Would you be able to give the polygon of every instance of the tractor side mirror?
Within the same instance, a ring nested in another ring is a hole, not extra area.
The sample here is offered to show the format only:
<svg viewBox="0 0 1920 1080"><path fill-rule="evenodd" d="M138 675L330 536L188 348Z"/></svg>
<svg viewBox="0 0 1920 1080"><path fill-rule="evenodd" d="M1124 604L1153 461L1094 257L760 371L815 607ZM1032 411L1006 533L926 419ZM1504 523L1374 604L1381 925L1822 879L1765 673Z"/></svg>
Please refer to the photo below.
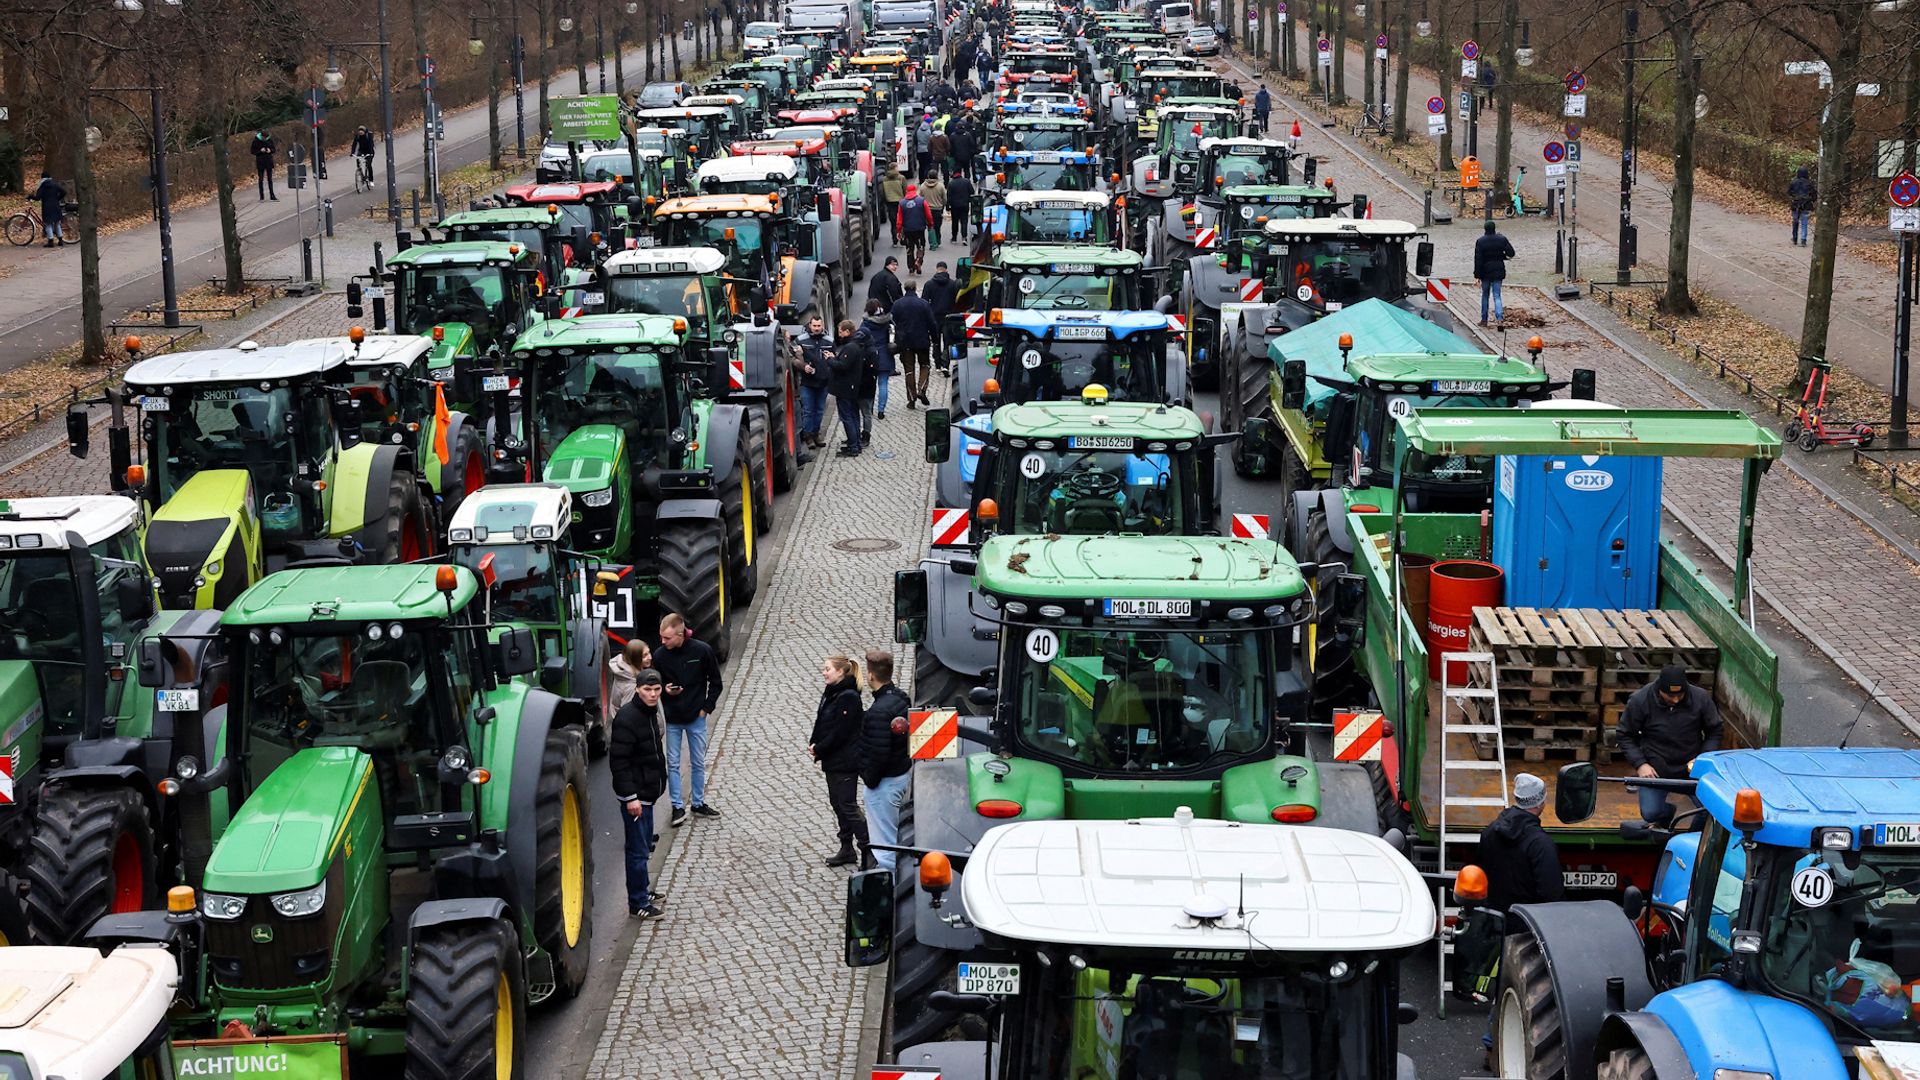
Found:
<svg viewBox="0 0 1920 1080"><path fill-rule="evenodd" d="M895 571L894 594L895 642L905 644L917 644L925 639L929 610L927 572L921 569Z"/></svg>
<svg viewBox="0 0 1920 1080"><path fill-rule="evenodd" d="M866 967L886 964L891 954L895 921L894 909L896 894L893 871L877 869L854 874L848 879L844 923L844 958L847 966Z"/></svg>
<svg viewBox="0 0 1920 1080"><path fill-rule="evenodd" d="M819 235L814 228L804 226L799 230L796 247L799 257L810 260L817 258Z"/></svg>
<svg viewBox="0 0 1920 1080"><path fill-rule="evenodd" d="M706 350L708 365L707 377L709 387L725 387L730 385L731 378L728 349L724 346L715 346Z"/></svg>
<svg viewBox="0 0 1920 1080"><path fill-rule="evenodd" d="M642 198L636 195L627 198L625 203L630 221L639 222L644 220L644 204Z"/></svg>
<svg viewBox="0 0 1920 1080"><path fill-rule="evenodd" d="M1416 275L1423 278L1431 275L1433 267L1434 253L1434 244L1429 241L1421 241L1416 248Z"/></svg>
<svg viewBox="0 0 1920 1080"><path fill-rule="evenodd" d="M1303 165L1303 185L1312 186L1315 182L1317 170L1317 159L1311 156L1307 156Z"/></svg>
<svg viewBox="0 0 1920 1080"><path fill-rule="evenodd" d="M116 491L125 490L128 486L127 474L132 463L131 432L127 426L110 426L107 430L109 449L110 486Z"/></svg>
<svg viewBox="0 0 1920 1080"><path fill-rule="evenodd" d="M985 712L990 712L997 703L997 690L992 686L980 686L971 688L968 692L966 698L969 705Z"/></svg>
<svg viewBox="0 0 1920 1080"><path fill-rule="evenodd" d="M154 608L152 581L145 569L133 568L115 583L116 604L123 622L130 624L143 622L153 616Z"/></svg>
<svg viewBox="0 0 1920 1080"><path fill-rule="evenodd" d="M85 405L70 407L66 414L66 432L70 455L83 459L87 457L89 449L91 419Z"/></svg>
<svg viewBox="0 0 1920 1080"><path fill-rule="evenodd" d="M1570 394L1571 398L1578 400L1592 401L1596 400L1597 381L1594 369L1577 368L1572 371Z"/></svg>
<svg viewBox="0 0 1920 1080"><path fill-rule="evenodd" d="M147 638L140 641L137 662L137 680L140 686L151 689L159 688L165 685L165 674L169 666L163 650L164 638Z"/></svg>
<svg viewBox="0 0 1920 1080"><path fill-rule="evenodd" d="M1597 795L1596 767L1590 762L1576 762L1562 767L1557 774L1555 812L1561 822L1571 824L1586 820L1594 814Z"/></svg>
<svg viewBox="0 0 1920 1080"><path fill-rule="evenodd" d="M1306 365L1304 360L1290 359L1282 363L1282 408L1292 411L1299 411L1305 409L1306 385Z"/></svg>
<svg viewBox="0 0 1920 1080"><path fill-rule="evenodd" d="M688 168L686 159L681 156L675 156L673 166L673 179L676 190L685 191L688 183Z"/></svg>
<svg viewBox="0 0 1920 1080"><path fill-rule="evenodd" d="M1246 420L1240 436L1239 456L1245 470L1250 475L1258 476L1266 474L1270 467L1267 449L1273 445L1273 425L1271 420L1265 417L1251 417Z"/></svg>
<svg viewBox="0 0 1920 1080"><path fill-rule="evenodd" d="M519 627L504 631L493 647L493 660L496 676L505 679L534 672L540 660L531 629Z"/></svg>
<svg viewBox="0 0 1920 1080"><path fill-rule="evenodd" d="M557 655L548 658L541 663L539 674L539 680L541 687L551 693L565 696L569 679L568 665L566 657Z"/></svg>
<svg viewBox="0 0 1920 1080"><path fill-rule="evenodd" d="M819 220L824 223L833 220L832 199L826 192L822 192L816 196L815 207Z"/></svg>
<svg viewBox="0 0 1920 1080"><path fill-rule="evenodd" d="M357 319L363 317L364 311L362 286L357 282L349 282L346 289L347 314L350 319Z"/></svg>
<svg viewBox="0 0 1920 1080"><path fill-rule="evenodd" d="M951 424L949 410L942 408L925 410L925 460L929 463L940 464L949 460L951 452L950 428Z"/></svg>
<svg viewBox="0 0 1920 1080"><path fill-rule="evenodd" d="M1337 576L1333 588L1334 610L1337 626L1348 631L1356 631L1364 625L1365 607L1367 600L1367 581L1363 575L1349 573Z"/></svg>
<svg viewBox="0 0 1920 1080"><path fill-rule="evenodd" d="M1225 267L1229 274L1237 276L1242 272L1244 264L1242 245L1234 240L1230 239L1225 244Z"/></svg>

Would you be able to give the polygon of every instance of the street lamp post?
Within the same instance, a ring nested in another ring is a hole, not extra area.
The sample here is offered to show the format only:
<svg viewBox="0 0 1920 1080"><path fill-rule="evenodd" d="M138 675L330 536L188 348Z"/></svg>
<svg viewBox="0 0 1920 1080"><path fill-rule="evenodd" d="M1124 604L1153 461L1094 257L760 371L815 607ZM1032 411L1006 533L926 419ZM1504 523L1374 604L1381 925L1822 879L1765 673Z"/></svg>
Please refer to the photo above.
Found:
<svg viewBox="0 0 1920 1080"><path fill-rule="evenodd" d="M376 65L356 49L377 47L379 58L378 69L380 84L385 172L389 221L397 231L402 221L397 196L397 182L393 133L393 109L390 77L389 44L385 37L385 0L380 0L378 23L381 32L381 40L370 42L341 42L328 44L328 66L322 78L322 88L329 93L338 93L345 87L345 77L337 63L336 53L343 51L367 64L371 69Z"/></svg>
<svg viewBox="0 0 1920 1080"><path fill-rule="evenodd" d="M601 6L596 3L594 15L596 42L596 66L598 70L598 92L604 95L607 91L607 76L606 67L607 59Z"/></svg>
<svg viewBox="0 0 1920 1080"><path fill-rule="evenodd" d="M524 80L524 40L518 31L518 6L516 0L507 16L494 14L486 15L470 14L470 37L468 45L469 54L478 57L484 53L486 46L478 31L478 25L483 22L493 25L504 23L509 27L508 52L505 62L509 64L515 100L516 145L518 158L526 158Z"/></svg>
<svg viewBox="0 0 1920 1080"><path fill-rule="evenodd" d="M181 326L171 230L171 209L165 138L164 116L161 89L158 85L145 86L92 88L90 94L103 96L118 93L147 93L150 98L150 115L151 165L160 237L163 296L163 325L171 329ZM111 97L104 98L126 109L138 119L139 113L130 106Z"/></svg>

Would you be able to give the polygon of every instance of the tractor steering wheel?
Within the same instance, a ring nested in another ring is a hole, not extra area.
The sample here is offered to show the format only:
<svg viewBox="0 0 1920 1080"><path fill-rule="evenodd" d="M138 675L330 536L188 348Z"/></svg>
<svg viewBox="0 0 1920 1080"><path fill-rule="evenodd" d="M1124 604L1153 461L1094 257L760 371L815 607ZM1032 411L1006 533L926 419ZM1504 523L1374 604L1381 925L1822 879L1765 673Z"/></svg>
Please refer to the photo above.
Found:
<svg viewBox="0 0 1920 1080"><path fill-rule="evenodd" d="M1097 469L1089 469L1071 474L1061 482L1061 489L1073 499L1086 499L1110 497L1120 491L1123 482L1118 475Z"/></svg>

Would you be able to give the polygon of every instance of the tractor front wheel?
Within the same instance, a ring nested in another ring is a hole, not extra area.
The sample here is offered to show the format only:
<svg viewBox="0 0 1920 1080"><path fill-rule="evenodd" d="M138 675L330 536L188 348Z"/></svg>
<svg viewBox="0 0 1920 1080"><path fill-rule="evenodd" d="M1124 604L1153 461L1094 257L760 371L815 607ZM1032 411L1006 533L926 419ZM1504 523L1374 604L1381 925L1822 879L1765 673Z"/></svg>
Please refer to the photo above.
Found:
<svg viewBox="0 0 1920 1080"><path fill-rule="evenodd" d="M721 484L720 496L727 534L727 562L730 586L734 592L735 602L742 607L750 606L758 589L758 567L754 549L756 534L753 518L758 509L758 500L753 491L753 474L747 465L752 462L749 430L743 430L732 467Z"/></svg>
<svg viewBox="0 0 1920 1080"><path fill-rule="evenodd" d="M1529 933L1516 933L1504 939L1495 1008L1493 1065L1498 1076L1529 1080L1565 1080L1567 1063L1562 1018L1550 975L1538 940Z"/></svg>
<svg viewBox="0 0 1920 1080"><path fill-rule="evenodd" d="M966 696L981 683L945 666L934 654L922 646L915 649L915 668L912 700L916 705L934 708L956 708L965 712L971 708Z"/></svg>
<svg viewBox="0 0 1920 1080"><path fill-rule="evenodd" d="M593 864L588 809L587 765L588 751L585 734L575 727L552 731L546 739L535 798L535 846L534 931L536 940L553 958L557 991L562 1000L576 997L586 982L589 967L593 908Z"/></svg>
<svg viewBox="0 0 1920 1080"><path fill-rule="evenodd" d="M799 421L795 411L799 404L794 375L789 371L784 374L769 400L769 407L772 413L773 483L774 491L780 493L791 491L797 483L799 467L798 461Z"/></svg>
<svg viewBox="0 0 1920 1080"><path fill-rule="evenodd" d="M511 928L501 923L458 923L427 928L410 951L405 1036L405 1080L498 1080L521 1076L526 1002L521 958Z"/></svg>
<svg viewBox="0 0 1920 1080"><path fill-rule="evenodd" d="M27 928L33 943L63 946L74 942L98 919L108 914L142 910L155 898L157 873L153 833L146 805L135 791L122 788L54 786L41 800L25 864Z"/></svg>
<svg viewBox="0 0 1920 1080"><path fill-rule="evenodd" d="M412 473L396 470L390 479L386 511L376 533L380 538L378 559L381 564L390 565L411 562L433 554L434 544L424 507Z"/></svg>
<svg viewBox="0 0 1920 1080"><path fill-rule="evenodd" d="M768 413L757 407L750 407L747 412L748 429L747 433L749 454L746 464L750 475L755 504L754 525L757 535L765 535L770 532L774 521L774 507L775 470L770 439Z"/></svg>
<svg viewBox="0 0 1920 1080"><path fill-rule="evenodd" d="M1643 1049L1636 1047L1615 1048L1610 1054L1607 1060L1598 1066L1598 1080L1656 1080L1656 1074L1650 1059Z"/></svg>
<svg viewBox="0 0 1920 1080"><path fill-rule="evenodd" d="M726 548L727 529L725 523L696 519L675 519L659 522L657 537L659 604L663 610L682 614L694 635L714 649L718 659L724 662L730 655L731 610L728 606Z"/></svg>

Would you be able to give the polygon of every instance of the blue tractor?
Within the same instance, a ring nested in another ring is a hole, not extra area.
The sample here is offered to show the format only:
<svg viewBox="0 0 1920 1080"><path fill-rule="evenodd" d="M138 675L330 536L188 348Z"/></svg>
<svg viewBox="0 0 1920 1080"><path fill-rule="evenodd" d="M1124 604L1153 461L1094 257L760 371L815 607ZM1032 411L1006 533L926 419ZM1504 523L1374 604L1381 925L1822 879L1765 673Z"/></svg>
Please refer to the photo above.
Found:
<svg viewBox="0 0 1920 1080"><path fill-rule="evenodd" d="M1706 753L1693 762L1691 779L1635 782L1665 789L1681 808L1668 832L1634 825L1666 840L1650 901L1630 893L1624 908L1602 901L1514 906L1509 917L1493 1006L1496 1074L1525 1080L1846 1080L1860 1074L1860 1052L1876 1044L1920 1042L1920 750L1775 748ZM1592 814L1598 778L1590 762L1561 769L1555 811L1567 823Z"/></svg>

